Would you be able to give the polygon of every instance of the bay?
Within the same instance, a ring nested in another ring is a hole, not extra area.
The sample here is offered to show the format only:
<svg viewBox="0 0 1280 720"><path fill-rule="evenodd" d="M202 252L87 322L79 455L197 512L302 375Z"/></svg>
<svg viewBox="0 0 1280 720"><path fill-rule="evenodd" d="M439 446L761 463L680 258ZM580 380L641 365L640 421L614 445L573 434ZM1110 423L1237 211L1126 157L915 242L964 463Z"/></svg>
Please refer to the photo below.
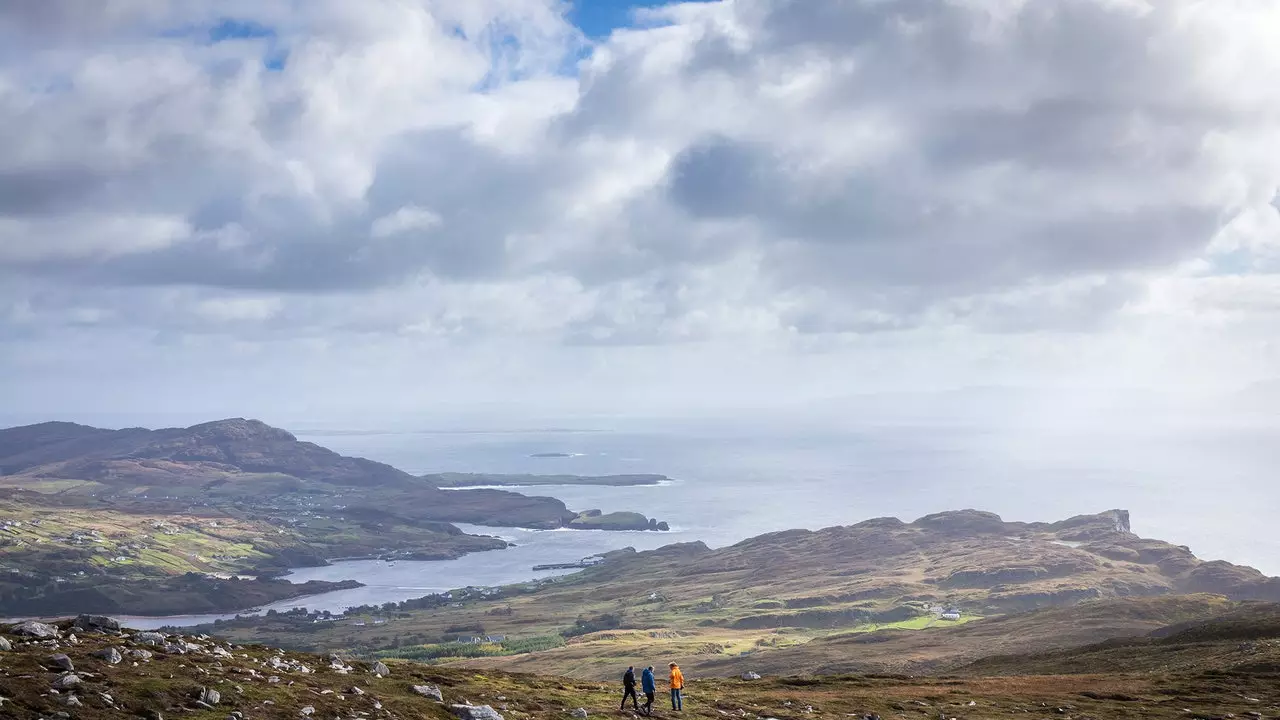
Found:
<svg viewBox="0 0 1280 720"><path fill-rule="evenodd" d="M347 606L394 602L463 586L488 586L534 579L533 565L564 562L623 547L649 549L675 542L703 541L716 548L767 532L848 524L883 515L911 520L932 512L966 508L990 510L1010 520L1049 521L1116 508L1130 509L1136 533L1190 546L1201 557L1252 565L1270 574L1280 574L1280 538L1269 531L1280 496L1272 471L1280 465L1280 434L1269 428L1137 427L1105 430L902 424L861 426L839 431L775 428L762 432L681 427L673 429L491 432L374 431L316 433L300 437L345 454L373 458L415 473L441 472L576 474L657 473L673 477L672 484L636 487L544 486L511 490L557 497L574 509L633 510L672 523L672 532L533 531L462 526L468 532L502 536L519 547L440 562L356 561L294 571L291 581L356 579L367 587L278 603L269 607L341 610ZM207 621L209 617L141 620L147 626Z"/></svg>

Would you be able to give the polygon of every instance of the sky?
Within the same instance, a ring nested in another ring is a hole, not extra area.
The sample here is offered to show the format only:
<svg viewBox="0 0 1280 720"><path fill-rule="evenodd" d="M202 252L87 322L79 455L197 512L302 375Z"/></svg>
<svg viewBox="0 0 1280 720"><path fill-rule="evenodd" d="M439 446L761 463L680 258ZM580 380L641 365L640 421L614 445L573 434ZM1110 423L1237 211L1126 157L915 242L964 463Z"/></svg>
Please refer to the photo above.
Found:
<svg viewBox="0 0 1280 720"><path fill-rule="evenodd" d="M174 414L323 419L431 412L695 413L805 406L873 393L1014 387L1054 393L1231 393L1274 380L1280 359L1280 94L1280 4L1268 0L728 0L688 3L534 0L46 0L0 4L0 403L6 416L35 419Z"/></svg>

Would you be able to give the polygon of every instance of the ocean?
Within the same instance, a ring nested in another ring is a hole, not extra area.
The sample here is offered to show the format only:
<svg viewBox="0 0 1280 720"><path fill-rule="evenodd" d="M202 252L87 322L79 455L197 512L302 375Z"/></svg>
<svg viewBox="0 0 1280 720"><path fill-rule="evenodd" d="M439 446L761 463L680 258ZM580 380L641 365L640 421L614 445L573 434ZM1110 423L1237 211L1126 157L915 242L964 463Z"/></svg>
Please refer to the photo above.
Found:
<svg viewBox="0 0 1280 720"><path fill-rule="evenodd" d="M1206 429L1058 430L909 423L826 431L803 428L758 431L690 427L608 430L326 432L299 436L344 454L372 458L417 474L437 471L564 474L662 473L674 479L670 485L632 487L548 486L515 490L560 498L574 509L633 510L671 523L672 532L537 531L463 526L466 531L505 537L518 547L439 562L357 561L295 571L291 581L357 579L367 587L274 604L276 610L300 606L338 611L350 606L398 601L452 588L510 583L555 574L532 572L533 565L571 561L624 546L641 550L698 539L716 548L771 531L850 524L874 517L895 516L908 521L932 512L966 508L994 511L1008 520L1049 521L1116 508L1130 509L1134 533L1189 546L1204 559L1226 559L1280 575L1280 535L1273 531L1280 490L1272 475L1280 463L1280 432L1255 429ZM193 624L225 615L130 621L132 625ZM568 457L533 457L550 452Z"/></svg>

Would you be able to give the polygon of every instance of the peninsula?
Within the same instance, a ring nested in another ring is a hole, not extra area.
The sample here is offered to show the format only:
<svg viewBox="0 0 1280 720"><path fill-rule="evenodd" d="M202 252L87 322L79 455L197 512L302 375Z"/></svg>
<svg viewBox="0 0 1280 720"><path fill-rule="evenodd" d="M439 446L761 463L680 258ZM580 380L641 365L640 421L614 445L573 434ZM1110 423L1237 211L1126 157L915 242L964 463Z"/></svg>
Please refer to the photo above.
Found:
<svg viewBox="0 0 1280 720"><path fill-rule="evenodd" d="M230 419L183 428L107 430L60 421L0 430L0 614L21 615L62 609L144 615L242 610L269 602L350 586L325 583L297 585L274 579L290 568L323 565L338 558L375 557L430 560L459 558L467 553L507 548L505 540L463 533L454 523L541 529L590 527L605 530L657 529L661 523L634 513L593 514L570 510L560 500L497 490L445 490L427 480L371 460L343 456L256 420Z"/></svg>

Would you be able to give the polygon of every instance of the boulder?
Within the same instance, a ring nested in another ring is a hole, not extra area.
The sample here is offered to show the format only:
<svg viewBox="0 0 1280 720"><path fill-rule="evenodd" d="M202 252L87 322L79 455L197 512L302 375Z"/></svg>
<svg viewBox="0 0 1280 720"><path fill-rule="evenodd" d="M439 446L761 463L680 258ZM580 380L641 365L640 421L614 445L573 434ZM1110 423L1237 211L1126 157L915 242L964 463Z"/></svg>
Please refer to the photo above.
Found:
<svg viewBox="0 0 1280 720"><path fill-rule="evenodd" d="M82 683L82 678L74 673L66 673L61 676L53 683L52 687L58 690L62 690L74 688Z"/></svg>
<svg viewBox="0 0 1280 720"><path fill-rule="evenodd" d="M58 669L69 673L75 669L71 658L64 654L56 654L49 657L49 661L51 665Z"/></svg>
<svg viewBox="0 0 1280 720"><path fill-rule="evenodd" d="M84 630L119 631L121 627L119 621L106 616L82 614L75 619L74 623L75 627Z"/></svg>
<svg viewBox="0 0 1280 720"><path fill-rule="evenodd" d="M221 697L220 693L216 690L207 687L200 690L199 700L210 705L217 705L220 701Z"/></svg>
<svg viewBox="0 0 1280 720"><path fill-rule="evenodd" d="M8 652L12 650L12 644L6 638L0 637L0 651Z"/></svg>
<svg viewBox="0 0 1280 720"><path fill-rule="evenodd" d="M156 646L163 646L166 642L166 638L164 634L157 632L148 631L139 633L132 638L137 642L145 645Z"/></svg>
<svg viewBox="0 0 1280 720"><path fill-rule="evenodd" d="M49 639L59 637L59 631L54 626L34 621L26 621L12 627L9 632L14 635L39 639Z"/></svg>
<svg viewBox="0 0 1280 720"><path fill-rule="evenodd" d="M432 685L416 685L411 688L416 694L433 699L437 701L443 702L443 697L442 692L438 686Z"/></svg>
<svg viewBox="0 0 1280 720"><path fill-rule="evenodd" d="M390 670L385 664L379 661L374 664L372 672L379 677L386 677L390 675Z"/></svg>
<svg viewBox="0 0 1280 720"><path fill-rule="evenodd" d="M300 714L304 716L309 716L313 715L316 711L313 706L306 706L301 709Z"/></svg>
<svg viewBox="0 0 1280 720"><path fill-rule="evenodd" d="M753 671L749 671L741 676L742 680L749 681L760 680L761 676Z"/></svg>
<svg viewBox="0 0 1280 720"><path fill-rule="evenodd" d="M584 720L589 717L588 711L584 708L577 708L570 713L572 717L576 718L580 720Z"/></svg>
<svg viewBox="0 0 1280 720"><path fill-rule="evenodd" d="M457 717L463 720L504 720L503 716L491 707L487 705L480 705L480 706L461 704L455 704L450 707L451 712Z"/></svg>
<svg viewBox="0 0 1280 720"><path fill-rule="evenodd" d="M112 665L119 664L123 659L121 654L115 647L100 650L94 653L94 656Z"/></svg>

